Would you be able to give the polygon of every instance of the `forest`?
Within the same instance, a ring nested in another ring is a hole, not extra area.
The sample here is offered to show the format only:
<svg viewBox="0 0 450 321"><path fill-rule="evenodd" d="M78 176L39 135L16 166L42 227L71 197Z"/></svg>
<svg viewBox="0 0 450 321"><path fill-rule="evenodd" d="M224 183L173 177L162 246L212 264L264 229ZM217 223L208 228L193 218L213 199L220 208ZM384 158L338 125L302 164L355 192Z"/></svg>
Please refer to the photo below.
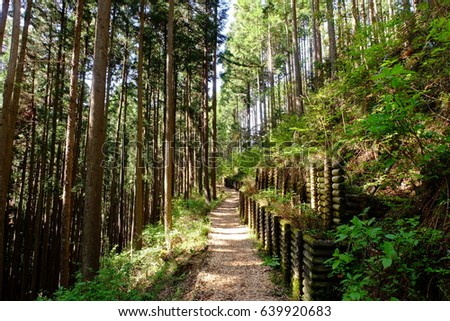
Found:
<svg viewBox="0 0 450 321"><path fill-rule="evenodd" d="M248 218L268 213L290 223L299 232L333 244L333 251L322 263L334 300L450 300L450 1L444 0L2 0L0 29L0 300L160 300L184 298L176 289L194 260L208 248L209 213L230 195L223 185L239 190L241 220L261 234L262 227ZM267 251L264 263L285 274L283 253ZM295 289L296 278L315 273L309 265L283 283ZM307 300L312 298L306 276L306 285L289 298ZM264 250L270 236L261 236Z"/></svg>

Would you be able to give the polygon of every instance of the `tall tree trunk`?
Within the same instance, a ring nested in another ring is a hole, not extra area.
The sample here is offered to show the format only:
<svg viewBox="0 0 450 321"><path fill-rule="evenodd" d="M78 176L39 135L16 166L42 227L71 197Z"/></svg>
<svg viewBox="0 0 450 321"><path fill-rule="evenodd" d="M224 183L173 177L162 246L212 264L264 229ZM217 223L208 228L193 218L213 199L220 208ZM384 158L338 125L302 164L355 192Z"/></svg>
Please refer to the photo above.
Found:
<svg viewBox="0 0 450 321"><path fill-rule="evenodd" d="M209 24L206 20L204 29L203 58L202 92L202 100L203 118L203 122L201 127L202 133L202 155L203 165L202 163L203 171L203 184L206 201L209 203L211 200L211 195L209 173L209 104L208 90L209 76L209 63L208 59L209 51L209 42L208 38L209 28ZM209 0L206 0L204 9L207 17L209 16Z"/></svg>
<svg viewBox="0 0 450 321"><path fill-rule="evenodd" d="M214 31L213 54L213 62L212 69L213 67L212 101L212 144L211 167L211 177L212 197L215 201L217 198L217 176L216 178L217 155L218 151L217 150L217 48L218 26L218 0L215 0L214 5Z"/></svg>
<svg viewBox="0 0 450 321"><path fill-rule="evenodd" d="M331 72L331 78L334 78L336 73L336 60L337 56L336 35L335 30L334 13L333 0L327 0L327 14L329 45L329 55Z"/></svg>
<svg viewBox="0 0 450 321"><path fill-rule="evenodd" d="M136 179L135 186L136 194L134 218L134 225L133 244L135 249L140 250L142 246L143 212L144 208L143 181L143 165L142 161L143 143L143 63L144 51L143 46L144 42L145 0L140 0L140 18L139 41L138 64L138 79L137 88L138 92L137 103L138 112L137 119L137 134L136 141L137 145L136 158Z"/></svg>
<svg viewBox="0 0 450 321"><path fill-rule="evenodd" d="M147 80L143 89L144 93L145 100L144 107L144 113L143 117L147 124L151 124L151 112L152 96L153 92L149 81L151 73L149 70L149 65L144 72ZM144 146L143 157L146 161L144 163L144 170L148 176L151 172L151 163L150 161L152 153L151 149L152 139L152 131L149 129L145 130L143 138L144 142ZM150 212L151 207L150 192L150 181L145 179L143 189L144 197L143 222L143 226L149 225L151 217ZM149 50L151 53L151 45Z"/></svg>
<svg viewBox="0 0 450 321"><path fill-rule="evenodd" d="M106 90L107 96L106 94L105 109L105 119L108 119L108 113L110 102L110 96L109 94L111 90L112 85L112 81L114 64L114 36L116 35L115 28L116 28L117 12L118 2L114 0L113 7L111 17L111 25L109 45L108 59L109 59L107 70L107 77Z"/></svg>
<svg viewBox="0 0 450 321"><path fill-rule="evenodd" d="M48 163L47 149L41 149L38 170L36 176L35 189L34 193L38 196L34 208L34 219L29 229L30 237L25 240L24 257L29 257L31 260L24 260L22 271L21 297L24 299L31 299L30 294L37 292L38 282L39 265L38 260L40 259L41 247L42 225L44 209L45 185L45 179L47 172L47 161ZM51 60L53 47L49 43L47 55L46 78L48 80L45 87L45 93L43 111L44 109L44 121L43 119L44 128L41 140L43 146L48 146L48 139L50 119L49 114L49 107L52 95L52 84L53 80L51 76L53 70ZM49 39L53 39L53 20L49 21Z"/></svg>
<svg viewBox="0 0 450 321"><path fill-rule="evenodd" d="M323 81L323 77L322 58L322 41L321 36L319 14L320 16L320 4L319 0L312 0L312 7L311 5L313 20L313 37L314 59L314 64L316 89L322 85Z"/></svg>
<svg viewBox="0 0 450 321"><path fill-rule="evenodd" d="M128 145L127 140L127 131L128 89L128 68L129 51L128 47L129 37L129 24L127 20L125 27L126 31L125 38L125 45L122 66L122 70L121 89L119 103L119 110L123 110L122 133L122 144L120 152L121 161L120 163L119 188L119 205L118 220L119 240L117 249L119 253L121 252L126 243L126 201L125 180L127 169L127 149Z"/></svg>
<svg viewBox="0 0 450 321"><path fill-rule="evenodd" d="M268 38L267 49L267 59L269 78L269 86L270 84L269 93L269 98L270 96L269 103L269 123L271 124L270 128L274 128L276 121L274 116L275 110L275 88L274 71L273 52L272 43L271 26L269 21L267 40Z"/></svg>
<svg viewBox="0 0 450 321"><path fill-rule="evenodd" d="M394 5L395 1L393 0L387 0L388 2L388 14L389 18L392 18L396 12L395 11Z"/></svg>
<svg viewBox="0 0 450 321"><path fill-rule="evenodd" d="M3 0L0 16L0 53L4 52L3 51L3 43L5 31L6 24L8 13L9 6L10 0Z"/></svg>
<svg viewBox="0 0 450 321"><path fill-rule="evenodd" d="M13 22L9 62L4 86L2 115L0 121L0 299L3 298L4 285L3 281L5 256L5 220L7 204L7 197L9 181L11 170L14 135L16 124L18 109L18 105L21 86L14 86L15 83L21 82L23 73L23 66L26 50L26 46L28 31L28 27L31 15L31 0L27 1L27 9L23 31L20 56L18 61L19 38L20 28L20 13L21 5L20 0L14 0L13 7Z"/></svg>
<svg viewBox="0 0 450 321"><path fill-rule="evenodd" d="M245 146L250 147L251 147L252 140L251 125L251 88L250 81L247 81L246 86L245 107L246 105L246 115L247 125L246 123L247 131L247 135L246 139Z"/></svg>
<svg viewBox="0 0 450 321"><path fill-rule="evenodd" d="M295 87L293 87L294 82L293 61L291 50L288 50L291 48L293 47L291 34L289 26L289 21L288 16L286 13L284 16L285 25L286 43L285 47L289 48L285 53L286 57L285 70L286 70L285 93L287 110L288 114L293 114L295 109L294 102L294 98L295 92L294 94Z"/></svg>
<svg viewBox="0 0 450 321"><path fill-rule="evenodd" d="M184 199L190 199L190 193L191 183L190 178L191 174L190 159L190 126L189 122L190 92L190 75L188 71L185 78L184 101L185 112L184 110L184 121L185 125L184 136L184 173L185 171L184 180Z"/></svg>
<svg viewBox="0 0 450 321"><path fill-rule="evenodd" d="M346 8L345 4L345 0L338 0L337 5L337 21L338 37L337 46L339 51L342 52L345 46L348 42L348 21Z"/></svg>
<svg viewBox="0 0 450 321"><path fill-rule="evenodd" d="M46 259L48 269L42 269L41 278L44 285L41 289L46 289L50 294L57 290L59 285L59 280L61 245L61 201L59 197L55 197L58 195L59 187L63 185L62 173L64 169L63 148L63 143L60 141L57 145L56 163L55 182L60 183L55 189L51 211L48 248L48 255Z"/></svg>
<svg viewBox="0 0 450 321"><path fill-rule="evenodd" d="M361 2L361 11L360 9L362 21L362 25L364 28L367 24L367 14L365 0L360 0Z"/></svg>
<svg viewBox="0 0 450 321"><path fill-rule="evenodd" d="M118 186L117 171L119 160L121 156L120 149L120 137L122 114L122 104L119 104L119 109L117 119L117 124L115 136L115 140L113 152L113 158L111 168L111 183L109 192L111 197L110 203L110 207L108 215L108 235L109 245L112 246L119 244L119 237L118 237L120 233L118 229L119 225L118 210L119 202L118 197Z"/></svg>
<svg viewBox="0 0 450 321"><path fill-rule="evenodd" d="M23 159L20 164L21 171L19 204L13 216L13 220L14 224L10 224L6 227L7 251L6 255L9 259L9 262L6 262L6 271L5 275L6 279L6 291L9 300L19 299L20 297L18 291L19 289L18 284L18 277L21 273L19 268L22 255L22 251L26 230L25 232L26 218L27 218L23 213L23 208L24 196L26 188L26 176L28 167L32 168L34 166L29 159L31 154L34 152L32 143L27 138Z"/></svg>
<svg viewBox="0 0 450 321"><path fill-rule="evenodd" d="M369 12L370 22L372 29L373 37L373 41L374 43L378 43L379 39L379 25L377 19L376 8L374 0L369 0L368 4L369 8Z"/></svg>
<svg viewBox="0 0 450 321"><path fill-rule="evenodd" d="M33 236L33 221L35 209L35 205L38 192L37 188L40 168L39 164L35 164L36 144L36 115L35 92L35 84L36 80L35 75L35 71L33 68L32 77L32 85L31 92L32 96L31 107L32 111L31 138L30 164L28 178L28 188L27 192L28 196L25 213L25 218L24 237L23 248L20 253L25 257L30 257L30 250L32 246ZM29 260L25 260L21 268L22 276L24 269L28 274L28 268L24 268L29 265ZM21 297L21 287L19 287L15 290L19 293L18 296ZM18 270L18 275L15 277L19 280L21 279L21 275Z"/></svg>
<svg viewBox="0 0 450 321"><path fill-rule="evenodd" d="M377 24L378 37L378 41L386 39L385 34L385 29L386 27L384 21L385 21L384 12L388 11L383 6L383 1L381 0L376 0L376 9L375 7L376 15L376 21L380 23Z"/></svg>
<svg viewBox="0 0 450 321"><path fill-rule="evenodd" d="M99 264L101 241L101 221L102 199L101 195L103 179L103 166L102 168L103 155L102 150L105 139L105 89L107 61L111 0L98 1L98 10L97 14L92 87L90 102L89 137L87 142L86 166L86 192L84 208L82 248L82 273L85 280L91 280L99 268Z"/></svg>
<svg viewBox="0 0 450 321"><path fill-rule="evenodd" d="M165 151L164 182L164 220L166 247L170 250L171 248L171 240L170 233L172 229L172 190L174 171L174 154L175 118L175 102L174 98L175 93L174 82L173 52L174 32L174 0L169 0L169 10L167 28L167 48L166 71L166 88L167 92L166 97L166 102L167 106L166 111Z"/></svg>
<svg viewBox="0 0 450 321"><path fill-rule="evenodd" d="M65 287L69 286L70 261L70 238L72 214L72 197L74 157L75 131L77 119L78 75L79 65L81 42L82 16L84 5L84 0L78 0L77 2L73 49L71 65L70 90L70 95L67 116L66 141L65 150L65 161L66 165L64 171L63 195L62 200L63 204L62 213L61 252L61 261L60 282L61 286Z"/></svg>
<svg viewBox="0 0 450 321"><path fill-rule="evenodd" d="M33 258L31 264L32 262L31 277L31 282L29 282L28 267L28 262L26 262L24 270L24 276L22 279L22 294L25 299L31 299L30 294L37 292L39 284L39 273L42 242L42 230L44 219L44 201L46 194L45 188L48 158L47 152L44 148L41 152L39 179L39 187L38 198L33 229L33 236L34 238L32 246L29 250ZM43 145L48 147L48 141L50 122L49 109L50 111L51 83L46 88L46 97L44 125L45 125L42 137ZM50 79L50 61L47 67L47 74ZM50 57L51 50L51 46L50 46L48 57ZM28 251L27 247L25 250Z"/></svg>
<svg viewBox="0 0 450 321"><path fill-rule="evenodd" d="M360 15L358 5L358 0L352 0L352 13L354 21L354 33L355 33L359 30L360 24Z"/></svg>
<svg viewBox="0 0 450 321"><path fill-rule="evenodd" d="M53 200L58 196L58 183L59 179L57 170L59 163L55 156L58 155L56 147L59 147L57 135L57 127L62 115L61 104L63 94L64 80L64 52L63 48L64 44L66 28L66 3L63 1L60 13L60 30L58 33L58 47L55 79L54 86L54 93L51 100L52 116L52 131L50 145L50 160L47 176L51 178L51 193L47 193L45 204L45 216L43 221L44 225L43 234L43 245L41 248L41 255L40 262L41 266L47 266L49 271L51 267L48 261L49 255L51 226L53 218L58 214L52 211ZM37 283L39 288L47 289L47 280L50 276L51 272L44 269L40 269ZM35 269L41 268L36 266ZM36 270L34 273L38 273Z"/></svg>
<svg viewBox="0 0 450 321"><path fill-rule="evenodd" d="M161 188L160 174L163 164L161 164L159 148L159 108L160 110L159 103L160 102L159 95L159 89L155 89L154 100L153 125L153 138L152 159L153 173L152 204L151 213L152 217L151 219L151 223L156 223L160 218L160 210L161 212L160 203L161 205L160 198Z"/></svg>
<svg viewBox="0 0 450 321"><path fill-rule="evenodd" d="M303 99L302 79L301 74L300 56L298 38L297 13L297 0L291 0L292 20L293 28L292 39L293 37L294 55L294 65L295 87L295 105L296 113L301 116L304 114Z"/></svg>
<svg viewBox="0 0 450 321"><path fill-rule="evenodd" d="M265 134L265 99L263 82L261 78L262 72L258 70L257 77L257 84L258 88L257 90L258 94L259 108L259 135L262 136Z"/></svg>
<svg viewBox="0 0 450 321"><path fill-rule="evenodd" d="M79 120L76 128L74 157L73 178L78 178L80 182L85 182L84 176L85 177L84 165L85 157L84 150L84 145L81 144L86 141L82 138L83 132L83 123L82 125L84 96L86 85L86 70L82 69L81 72L80 92L78 102L77 119ZM82 220L84 204L83 203L83 194L77 191L74 198L73 205L73 213L71 235L72 244L71 249L72 263L70 267L71 273L79 269L78 262L81 262L81 240ZM84 47L83 60L81 64L82 66L86 66L89 58L90 41L91 37L87 32L84 38ZM74 283L75 279L72 273L70 283ZM80 156L82 160L81 165L79 167L79 162ZM88 21L88 30L90 21Z"/></svg>

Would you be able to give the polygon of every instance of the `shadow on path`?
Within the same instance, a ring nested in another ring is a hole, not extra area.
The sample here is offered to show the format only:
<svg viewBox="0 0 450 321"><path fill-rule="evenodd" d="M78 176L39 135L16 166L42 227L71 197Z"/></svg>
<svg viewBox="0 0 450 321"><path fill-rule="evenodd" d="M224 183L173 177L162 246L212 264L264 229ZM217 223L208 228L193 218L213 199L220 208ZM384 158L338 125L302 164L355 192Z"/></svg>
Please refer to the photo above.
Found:
<svg viewBox="0 0 450 321"><path fill-rule="evenodd" d="M225 190L231 195L215 210L210 213L211 227L208 244L208 251L206 259L198 274L193 290L186 296L186 300L215 301L272 301L285 300L286 298L279 295L281 292L280 288L273 284L270 279L270 268L262 265L262 259L257 255L253 242L250 237L248 228L240 223L238 213L238 192L230 189Z"/></svg>

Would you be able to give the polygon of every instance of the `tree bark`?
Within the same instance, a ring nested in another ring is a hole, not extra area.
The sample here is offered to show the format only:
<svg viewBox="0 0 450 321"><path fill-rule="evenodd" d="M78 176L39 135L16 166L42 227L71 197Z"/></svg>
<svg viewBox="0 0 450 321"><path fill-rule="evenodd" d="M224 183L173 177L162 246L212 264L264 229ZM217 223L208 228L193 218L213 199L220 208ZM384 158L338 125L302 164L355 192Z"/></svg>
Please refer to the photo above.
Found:
<svg viewBox="0 0 450 321"><path fill-rule="evenodd" d="M86 193L84 207L82 249L82 275L85 280L91 280L99 268L100 248L101 244L101 221L102 199L101 195L103 179L103 166L102 168L103 155L102 151L105 138L105 95L107 62L111 0L98 1L98 10L97 14L92 87L90 102L90 115L87 145L86 160Z"/></svg>
<svg viewBox="0 0 450 321"><path fill-rule="evenodd" d="M160 93L159 89L155 89L154 100L153 123L153 142L152 155L153 177L152 199L151 216L151 223L155 224L160 219L161 215L161 196L161 179L160 181L162 164L161 163L159 145L159 127L160 119L159 115L160 103L160 98L159 100Z"/></svg>
<svg viewBox="0 0 450 321"><path fill-rule="evenodd" d="M61 104L62 100L64 83L64 74L65 70L64 66L65 54L63 48L65 39L66 23L67 19L66 14L66 3L63 1L61 10L58 12L60 16L60 29L58 33L58 39L57 43L58 47L57 56L56 71L53 92L50 105L52 112L51 140L49 145L50 149L49 167L47 177L51 178L51 192L47 192L45 203L45 211L43 223L44 224L42 244L43 244L39 250L41 251L40 263L36 262L33 273L35 274L35 287L33 293L39 289L47 288L47 281L50 277L52 267L48 259L51 255L49 257L49 251L52 244L50 244L51 224L53 224L53 218L57 216L56 210L56 206L51 207L58 198L57 192L59 177L58 172L59 162L57 158L60 157L59 152L60 143L58 143L57 134L58 123L61 119L62 112L62 108ZM47 269L40 269L40 266L47 266Z"/></svg>
<svg viewBox="0 0 450 321"><path fill-rule="evenodd" d="M320 4L319 0L312 0L312 7L311 5L313 20L313 37L314 59L314 64L316 89L322 85L323 81L323 69L321 65L322 63L322 41L321 36L319 15L320 13Z"/></svg>
<svg viewBox="0 0 450 321"><path fill-rule="evenodd" d="M135 183L136 197L135 201L134 224L133 245L135 249L140 250L142 247L143 212L144 207L143 182L143 166L142 162L143 142L143 60L144 28L144 22L145 0L140 0L140 18L139 41L138 64L138 79L137 88L138 92L137 103L138 112L137 119L137 133L136 142L137 146L136 157L136 179Z"/></svg>
<svg viewBox="0 0 450 321"><path fill-rule="evenodd" d="M203 185L205 197L208 204L211 200L211 195L209 173L209 104L208 90L209 70L209 63L208 59L209 51L209 40L208 42L209 25L208 21L205 21L204 31L203 56L203 64L202 87L202 102L203 116L201 129L202 131L202 153L203 181ZM209 15L209 0L205 0L205 11L206 17L210 16Z"/></svg>
<svg viewBox="0 0 450 321"><path fill-rule="evenodd" d="M247 138L246 136L247 141L245 142L245 146L250 147L251 147L252 141L251 122L251 86L250 81L247 81L246 86L245 107L246 105L246 115L247 125L246 123L247 131Z"/></svg>
<svg viewBox="0 0 450 321"><path fill-rule="evenodd" d="M354 33L355 33L359 30L360 24L360 15L358 5L358 0L352 0L352 13L354 21Z"/></svg>
<svg viewBox="0 0 450 321"><path fill-rule="evenodd" d="M2 10L0 14L0 55L3 51L3 43L5 31L6 24L8 13L9 6L10 0L3 0L2 6Z"/></svg>
<svg viewBox="0 0 450 321"><path fill-rule="evenodd" d="M304 115L303 97L302 80L301 73L300 56L298 38L297 12L297 0L291 0L292 20L293 28L292 39L293 37L294 54L294 65L295 87L295 105L296 113L300 116Z"/></svg>
<svg viewBox="0 0 450 321"><path fill-rule="evenodd" d="M167 28L167 46L166 69L166 102L167 106L166 111L165 151L164 182L164 221L166 245L167 249L171 250L171 238L170 233L172 229L172 190L174 171L174 147L175 126L174 73L173 63L174 21L174 0L169 0L169 10Z"/></svg>
<svg viewBox="0 0 450 321"><path fill-rule="evenodd" d="M367 24L367 14L365 0L360 0L361 2L361 11L360 9L361 15L362 25L364 28Z"/></svg>
<svg viewBox="0 0 450 321"><path fill-rule="evenodd" d="M217 48L218 26L218 0L216 0L214 4L214 31L213 54L213 73L212 96L212 144L211 167L211 177L212 197L215 201L217 198L217 182L216 171L217 161L216 163L217 155L217 92Z"/></svg>
<svg viewBox="0 0 450 321"><path fill-rule="evenodd" d="M336 60L337 56L336 35L335 28L334 15L333 0L327 0L327 14L328 26L329 48L329 55L331 72L331 78L334 78L336 73Z"/></svg>
<svg viewBox="0 0 450 321"><path fill-rule="evenodd" d="M30 257L30 252L32 247L33 237L33 222L35 210L35 205L38 192L37 188L40 169L39 161L35 165L36 159L35 155L36 153L36 115L35 92L36 74L34 69L32 75L32 82L31 93L33 98L31 104L32 113L31 134L30 132L31 140L30 164L28 178L28 191L27 189L28 196L25 213L25 219L24 236L23 247L20 254L25 257ZM25 266L29 267L29 262L25 261L21 267L22 274L18 271L16 278L22 282L24 280L21 280L24 271L28 272L30 270ZM18 297L23 298L21 294L21 287L16 285L17 289Z"/></svg>
<svg viewBox="0 0 450 321"><path fill-rule="evenodd" d="M13 7L13 21L9 61L4 85L3 100L3 107L1 112L0 127L0 299L3 298L4 283L3 283L5 254L5 220L7 205L7 199L9 180L11 172L12 154L12 148L14 137L14 133L16 125L18 104L14 107L14 101L13 94L20 95L20 86L14 87L17 79L17 72L16 67L20 64L23 72L23 60L18 62L19 39L20 29L20 13L21 5L20 0L14 0ZM25 55L26 36L24 41L22 37L22 47L21 54ZM24 31L24 36L27 32L28 26L25 22Z"/></svg>
<svg viewBox="0 0 450 321"><path fill-rule="evenodd" d="M368 1L369 11L370 23L372 27L372 31L373 35L374 43L378 43L379 39L379 24L378 24L376 11L377 9L375 5L375 0L370 0Z"/></svg>
<svg viewBox="0 0 450 321"><path fill-rule="evenodd" d="M70 89L70 94L67 119L65 155L65 163L63 187L62 206L61 256L60 286L66 287L69 285L70 263L70 240L72 213L72 197L74 158L75 132L77 118L78 75L80 54L81 42L82 16L84 5L84 0L77 0L75 28L71 66Z"/></svg>
<svg viewBox="0 0 450 321"><path fill-rule="evenodd" d="M119 202L118 225L119 233L118 252L120 253L125 245L127 240L126 235L126 200L125 181L127 169L127 161L128 163L127 152L128 145L127 136L127 121L128 99L128 86L129 50L128 46L129 38L129 24L126 20L125 30L126 28L125 41L125 45L122 65L121 88L119 103L120 110L123 110L122 133L122 143L120 153L121 160L119 180L119 197L118 195Z"/></svg>
<svg viewBox="0 0 450 321"><path fill-rule="evenodd" d="M269 21L268 27L267 44L267 57L269 84L270 88L269 89L269 108L268 117L269 119L268 124L270 124L270 128L274 128L276 124L276 121L274 116L275 112L275 86L274 71L273 52L272 43L271 26Z"/></svg>

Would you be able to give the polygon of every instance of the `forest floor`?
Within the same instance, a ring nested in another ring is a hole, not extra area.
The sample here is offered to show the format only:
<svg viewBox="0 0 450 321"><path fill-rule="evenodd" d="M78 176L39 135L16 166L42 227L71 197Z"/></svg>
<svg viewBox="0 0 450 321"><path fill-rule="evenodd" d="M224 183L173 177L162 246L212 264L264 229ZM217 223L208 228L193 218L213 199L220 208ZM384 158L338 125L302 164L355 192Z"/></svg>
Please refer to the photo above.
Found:
<svg viewBox="0 0 450 321"><path fill-rule="evenodd" d="M230 196L216 209L210 213L211 227L208 243L208 248L204 255L197 258L197 263L192 265L184 286L185 295L182 300L199 301L273 301L288 300L281 287L274 284L271 280L271 268L262 264L262 259L258 255L255 242L251 237L248 228L240 223L237 209L239 196L237 192L230 189L225 190Z"/></svg>

